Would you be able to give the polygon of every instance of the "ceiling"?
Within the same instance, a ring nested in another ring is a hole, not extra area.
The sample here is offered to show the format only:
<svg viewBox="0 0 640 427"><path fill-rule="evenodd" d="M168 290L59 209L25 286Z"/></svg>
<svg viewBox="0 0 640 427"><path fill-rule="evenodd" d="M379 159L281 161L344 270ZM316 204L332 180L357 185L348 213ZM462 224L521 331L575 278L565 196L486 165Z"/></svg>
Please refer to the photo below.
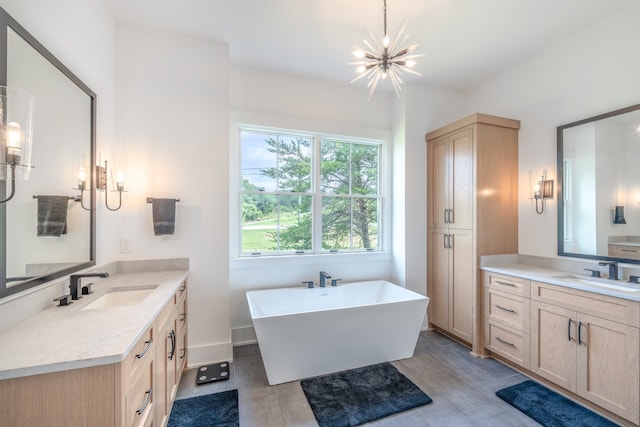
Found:
<svg viewBox="0 0 640 427"><path fill-rule="evenodd" d="M369 31L380 34L383 0L104 0L116 21L226 42L230 47L231 62L237 64L339 82L350 82L355 76L352 53L354 45L362 45L362 39L369 38ZM417 53L424 53L416 67L423 77L407 76L406 80L416 80L425 84L461 91L466 91L530 57L635 0L387 0L389 34L393 37L403 18L408 18L406 33L420 43ZM379 85L380 90L391 90L389 85Z"/></svg>

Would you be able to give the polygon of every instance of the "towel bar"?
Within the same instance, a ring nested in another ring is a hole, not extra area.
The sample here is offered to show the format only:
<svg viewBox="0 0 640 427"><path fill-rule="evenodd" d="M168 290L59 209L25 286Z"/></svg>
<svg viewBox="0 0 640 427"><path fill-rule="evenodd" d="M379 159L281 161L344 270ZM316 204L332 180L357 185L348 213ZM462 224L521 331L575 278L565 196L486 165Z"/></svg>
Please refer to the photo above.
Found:
<svg viewBox="0 0 640 427"><path fill-rule="evenodd" d="M146 200L147 203L152 203L154 199L155 198L149 197L147 197ZM180 202L180 199L173 199L177 202Z"/></svg>
<svg viewBox="0 0 640 427"><path fill-rule="evenodd" d="M68 199L70 200L79 201L76 198L76 197L71 196L67 196ZM39 195L33 195L33 199L38 199L38 198L43 196Z"/></svg>

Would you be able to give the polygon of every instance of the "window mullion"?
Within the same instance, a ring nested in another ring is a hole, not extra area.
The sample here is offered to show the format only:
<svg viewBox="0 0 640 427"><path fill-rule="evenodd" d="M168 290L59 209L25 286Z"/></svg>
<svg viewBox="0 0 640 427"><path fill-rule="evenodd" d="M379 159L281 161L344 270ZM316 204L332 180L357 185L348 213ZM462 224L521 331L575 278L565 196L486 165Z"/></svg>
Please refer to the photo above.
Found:
<svg viewBox="0 0 640 427"><path fill-rule="evenodd" d="M322 204L321 181L321 139L317 136L315 136L312 141L313 146L312 167L312 205L312 249L314 253L320 253L322 250Z"/></svg>

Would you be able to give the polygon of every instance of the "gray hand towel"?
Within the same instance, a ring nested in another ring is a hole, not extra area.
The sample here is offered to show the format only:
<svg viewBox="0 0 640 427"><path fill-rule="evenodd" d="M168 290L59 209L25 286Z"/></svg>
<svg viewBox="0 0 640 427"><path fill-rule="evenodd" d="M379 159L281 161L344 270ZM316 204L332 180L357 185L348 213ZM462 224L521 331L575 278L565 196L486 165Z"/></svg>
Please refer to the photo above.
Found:
<svg viewBox="0 0 640 427"><path fill-rule="evenodd" d="M37 236L54 236L58 237L66 233L67 213L69 196L42 195L44 196L37 196Z"/></svg>
<svg viewBox="0 0 640 427"><path fill-rule="evenodd" d="M176 199L166 199L152 198L152 212L154 229L154 233L156 236L163 235L173 235L175 228L175 215Z"/></svg>

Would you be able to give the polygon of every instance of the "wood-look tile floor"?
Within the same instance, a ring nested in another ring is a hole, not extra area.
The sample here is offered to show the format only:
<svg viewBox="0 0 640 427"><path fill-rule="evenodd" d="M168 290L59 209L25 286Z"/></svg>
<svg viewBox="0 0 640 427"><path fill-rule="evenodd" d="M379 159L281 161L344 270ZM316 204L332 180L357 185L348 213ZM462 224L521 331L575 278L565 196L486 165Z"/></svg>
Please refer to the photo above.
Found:
<svg viewBox="0 0 640 427"><path fill-rule="evenodd" d="M494 395L497 390L527 380L525 376L491 359L480 359L472 357L467 348L435 332L421 332L413 358L393 362L393 365L433 399L430 404L367 424L376 427L467 426L539 426L535 422ZM318 426L298 381L269 387L258 345L235 347L230 379L201 386L195 385L196 369L187 370L183 375L177 395L179 399L237 388L239 393L240 427L307 427Z"/></svg>

